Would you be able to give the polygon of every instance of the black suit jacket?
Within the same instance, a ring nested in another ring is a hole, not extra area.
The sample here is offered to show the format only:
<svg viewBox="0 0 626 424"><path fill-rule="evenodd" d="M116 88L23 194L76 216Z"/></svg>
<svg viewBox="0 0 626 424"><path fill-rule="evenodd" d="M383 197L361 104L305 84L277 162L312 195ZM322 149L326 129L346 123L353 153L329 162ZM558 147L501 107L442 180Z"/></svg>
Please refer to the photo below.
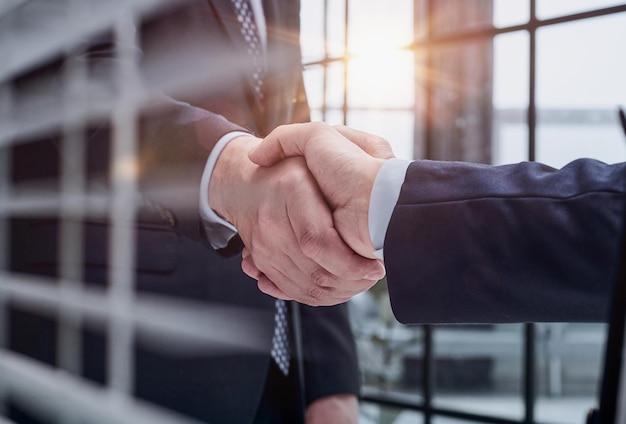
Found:
<svg viewBox="0 0 626 424"><path fill-rule="evenodd" d="M607 165L594 160L576 160L559 171L536 162L494 167L461 163L418 161L410 165L387 232L384 249L391 301L395 315L401 322L412 323L562 321L604 321L608 319L609 300L618 264L626 179L626 164Z"/></svg>
<svg viewBox="0 0 626 424"><path fill-rule="evenodd" d="M271 358L269 354L273 324L274 300L259 292L255 283L240 271L240 256L227 258L208 247L198 213L199 181L208 155L218 139L229 131L244 129L262 136L277 125L309 119L302 79L299 44L299 1L273 0L264 2L268 32L268 66L264 99L255 96L246 66L247 54L229 1L197 1L150 17L139 26L142 54L141 66L146 86L165 95L146 105L140 121L140 188L144 201L137 220L136 287L140 291L248 307L259 312L259 325L267 343L259 352L199 348L195 346L156 345L139 335L136 350L136 395L209 422L251 423L260 404ZM305 376L303 388L308 402L329 394L359 392L359 378L354 346L345 306L329 308L301 307ZM11 227L11 270L49 276L57 276L58 217L46 219L13 219ZM15 350L56 365L57 322L14 306L11 312L10 347ZM42 178L58 182L59 136L55 134L13 147L13 180L17 185ZM85 239L84 278L90 284L107 284L108 223L91 219L84 222ZM87 139L88 183L106 180L110 167L111 133L106 123L98 122L89 128ZM106 382L106 337L100 329L83 330L84 375L97 382ZM89 68L106 76L110 62L106 50L106 33L102 45L89 52ZM204 77L194 90L182 90L167 77L193 69L192 75ZM37 78L42 74L62 78L54 66L27 78ZM298 390L293 379L280 396L287 398ZM207 323L207 332L219 327L220 323ZM292 363L292 377L298 372Z"/></svg>

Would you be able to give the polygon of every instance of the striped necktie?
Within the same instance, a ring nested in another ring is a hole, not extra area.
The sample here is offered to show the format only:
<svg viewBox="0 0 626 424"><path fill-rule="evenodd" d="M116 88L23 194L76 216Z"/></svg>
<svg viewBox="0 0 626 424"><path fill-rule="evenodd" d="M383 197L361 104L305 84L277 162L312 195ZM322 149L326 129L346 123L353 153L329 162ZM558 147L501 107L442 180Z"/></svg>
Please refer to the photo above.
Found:
<svg viewBox="0 0 626 424"><path fill-rule="evenodd" d="M263 80L264 76L263 55L258 29L254 18L254 14L249 0L231 0L237 14L237 19L240 25L240 31L242 36L248 44L248 53L252 60L252 75L254 83L254 89L259 98L263 99ZM274 332L272 340L271 356L283 374L287 375L289 371L290 351L288 332L287 309L285 301L277 299L275 302Z"/></svg>
<svg viewBox="0 0 626 424"><path fill-rule="evenodd" d="M254 82L254 90L260 98L263 98L264 58L259 34L250 0L231 0L235 8L237 15L237 19L240 25L240 32L248 44L248 52L252 61L252 75Z"/></svg>
<svg viewBox="0 0 626 424"><path fill-rule="evenodd" d="M276 299L275 304L274 335L273 333L271 355L274 360L284 375L288 375L290 358L290 350L288 334L287 309L285 301Z"/></svg>

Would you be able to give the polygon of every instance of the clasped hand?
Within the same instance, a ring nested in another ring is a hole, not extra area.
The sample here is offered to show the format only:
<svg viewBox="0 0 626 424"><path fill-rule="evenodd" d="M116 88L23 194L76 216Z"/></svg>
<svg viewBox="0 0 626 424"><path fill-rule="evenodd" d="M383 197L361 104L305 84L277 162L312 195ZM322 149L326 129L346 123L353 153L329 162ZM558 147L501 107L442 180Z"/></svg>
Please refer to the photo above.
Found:
<svg viewBox="0 0 626 424"><path fill-rule="evenodd" d="M384 276L384 267L374 256L368 225L369 198L376 174L386 159L394 157L389 144L382 138L344 127L332 127L322 123L309 123L279 126L262 141L250 136L239 137L230 142L221 154L214 170L209 189L212 209L235 225L244 244L242 270L256 280L261 291L277 298L297 301L314 306L334 305L349 300L352 296L368 289Z"/></svg>

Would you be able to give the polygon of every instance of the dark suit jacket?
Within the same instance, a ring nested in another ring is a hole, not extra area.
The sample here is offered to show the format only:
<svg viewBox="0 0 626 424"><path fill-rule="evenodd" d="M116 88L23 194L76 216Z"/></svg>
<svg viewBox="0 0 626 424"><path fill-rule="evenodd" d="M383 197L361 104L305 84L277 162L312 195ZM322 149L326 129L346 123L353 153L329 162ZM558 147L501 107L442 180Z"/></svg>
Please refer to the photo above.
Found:
<svg viewBox="0 0 626 424"><path fill-rule="evenodd" d="M264 2L268 32L268 68L263 101L254 95L245 63L246 51L229 1L195 1L181 8L172 8L141 23L142 70L147 85L168 95L146 106L140 122L140 190L149 207L140 208L137 226L136 286L138 290L259 309L259 324L266 335L265 350L258 352L155 346L139 337L135 360L136 393L140 397L207 421L218 423L251 423L259 405L269 367L274 300L259 292L255 283L240 271L240 257L227 258L208 247L198 213L199 185L206 158L218 139L227 132L244 128L261 136L279 124L309 119L302 79L299 43L299 1L269 0ZM345 306L329 308L301 308L305 372L304 388L308 402L329 394L359 392L359 378L354 346ZM57 273L58 219L13 219L11 227L11 268L15 271L56 277ZM10 348L56 365L56 322L16 307L11 310ZM16 184L44 178L58 182L59 136L54 135L18 145L13 150L13 179ZM84 223L85 238L84 279L91 284L107 284L107 223L91 219ZM111 132L105 123L97 123L88 130L87 149L88 182L105 180L110 168ZM84 375L97 382L106 382L106 337L100 329L84 329ZM206 77L195 91L171 91L164 77L189 68ZM91 54L88 68L105 76L110 62L105 54ZM39 73L61 78L60 65ZM15 84L17 90L28 85L28 79L41 77L36 73ZM292 385L281 396L291 400L298 389ZM292 363L292 377L298 373ZM212 323L219 330L220 322Z"/></svg>
<svg viewBox="0 0 626 424"><path fill-rule="evenodd" d="M557 170L538 163L526 163L494 167L459 163L418 161L410 165L387 232L384 249L391 301L395 315L401 322L412 323L562 321L607 321L611 289L618 263L626 180L626 164L608 165L584 158Z"/></svg>

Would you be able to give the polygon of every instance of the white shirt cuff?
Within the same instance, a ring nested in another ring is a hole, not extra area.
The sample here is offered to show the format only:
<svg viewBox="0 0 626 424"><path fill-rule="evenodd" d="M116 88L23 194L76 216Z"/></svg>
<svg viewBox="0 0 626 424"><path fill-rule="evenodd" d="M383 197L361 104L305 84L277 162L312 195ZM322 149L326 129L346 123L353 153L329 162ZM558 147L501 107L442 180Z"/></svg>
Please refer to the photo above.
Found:
<svg viewBox="0 0 626 424"><path fill-rule="evenodd" d="M199 206L200 212L207 238L213 248L218 249L226 247L231 239L237 234L237 230L233 225L216 214L210 206L208 195L210 179L217 160L226 145L235 138L241 136L252 136L252 134L244 132L229 132L220 138L212 150L208 158L202 175L199 194L200 198Z"/></svg>
<svg viewBox="0 0 626 424"><path fill-rule="evenodd" d="M412 161L394 158L386 161L379 170L372 188L370 199L368 219L368 224L371 240L375 250L373 253L378 259L384 260L383 248L387 229L394 209L398 200L402 185L404 182L407 169Z"/></svg>

